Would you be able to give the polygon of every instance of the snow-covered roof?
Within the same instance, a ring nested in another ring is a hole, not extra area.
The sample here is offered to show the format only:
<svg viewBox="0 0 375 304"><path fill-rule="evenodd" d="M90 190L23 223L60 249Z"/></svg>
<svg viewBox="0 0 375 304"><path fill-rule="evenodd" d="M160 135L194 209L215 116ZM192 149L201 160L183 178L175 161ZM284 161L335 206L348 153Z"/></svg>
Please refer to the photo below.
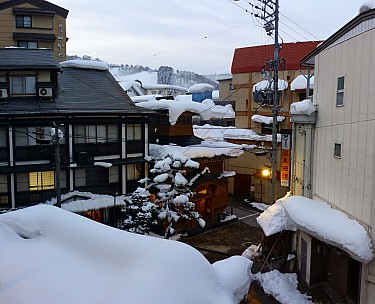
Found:
<svg viewBox="0 0 375 304"><path fill-rule="evenodd" d="M156 99L157 98L163 97L163 96L158 94L156 95L148 95L132 96L130 97L131 99L134 103L143 102L147 102L148 100L152 100L152 101Z"/></svg>
<svg viewBox="0 0 375 304"><path fill-rule="evenodd" d="M303 90L307 88L307 76L301 75L299 75L292 81L291 86L291 91L299 90ZM311 76L310 81L310 89L313 89L314 85L314 76Z"/></svg>
<svg viewBox="0 0 375 304"><path fill-rule="evenodd" d="M173 100L168 100L164 99L158 100L150 98L147 102L139 102L136 104L137 106L151 110L169 110L169 121L171 125L175 124L180 116L185 112L191 112L200 115L203 120L207 120L215 118L217 119L230 118L235 118L235 112L230 104L223 106L217 105L210 99L203 100L202 103L195 102L191 100L191 95L179 95Z"/></svg>
<svg viewBox="0 0 375 304"><path fill-rule="evenodd" d="M143 84L143 88L148 89L146 90L159 89L165 89L178 90L183 92L187 92L188 90L186 88L178 86L165 84Z"/></svg>
<svg viewBox="0 0 375 304"><path fill-rule="evenodd" d="M205 83L197 83L199 84L195 84L189 88L189 92L193 93L206 92L206 91L211 92L215 89L214 88L212 85Z"/></svg>
<svg viewBox="0 0 375 304"><path fill-rule="evenodd" d="M217 81L226 80L231 80L233 76L232 75L230 69L229 67L229 69L223 70L216 73L216 79Z"/></svg>
<svg viewBox="0 0 375 304"><path fill-rule="evenodd" d="M297 102L292 103L290 107L290 114L303 114L310 115L314 112L316 112L316 109L314 105L310 99L305 99L305 100Z"/></svg>
<svg viewBox="0 0 375 304"><path fill-rule="evenodd" d="M227 127L215 126L207 124L203 126L194 125L193 127L194 135L202 139L213 141L234 140L260 141L272 141L272 135L259 135L254 131L250 129L243 129L232 127ZM281 135L277 133L277 139L279 143L281 140Z"/></svg>
<svg viewBox="0 0 375 304"><path fill-rule="evenodd" d="M99 61L83 60L66 60L68 61L61 62L60 65L61 67L70 68L88 69L97 70L102 70L106 71L109 70L108 64L104 62Z"/></svg>
<svg viewBox="0 0 375 304"><path fill-rule="evenodd" d="M301 196L290 196L277 202L260 215L257 219L263 230L269 235L285 230L295 230L296 228L307 233L324 242L342 249L355 259L361 262L366 263L370 262L374 257L371 240L367 232L363 226L357 221L348 217L345 213L332 208L328 204Z"/></svg>
<svg viewBox="0 0 375 304"><path fill-rule="evenodd" d="M240 145L233 144L225 142L215 142L203 141L198 145L194 145L183 147L175 145L165 145L149 144L149 155L153 158L158 159L162 159L169 155L174 155L174 158L179 158L183 157L192 159L203 158L212 158L218 156L238 157L244 153Z"/></svg>
<svg viewBox="0 0 375 304"><path fill-rule="evenodd" d="M274 90L272 89L274 88L273 81L271 81L271 83L267 80L262 80L254 85L253 88L253 93L256 92L262 91L268 89ZM287 89L288 87L288 82L284 81L286 80L278 79L278 91L282 91Z"/></svg>
<svg viewBox="0 0 375 304"><path fill-rule="evenodd" d="M261 123L269 125L273 123L273 117L271 116L254 115L253 114L251 118L253 122ZM284 121L285 120L285 116L277 116L277 121L280 122Z"/></svg>
<svg viewBox="0 0 375 304"><path fill-rule="evenodd" d="M68 193L61 196L61 200L67 202L62 204L61 208L68 211L73 212L83 212L93 210L97 210L109 207L113 207L114 203L114 196L107 195L101 194L95 194L88 192L73 191ZM125 204L124 200L124 196L118 196L115 203L119 206ZM45 204L50 205L54 205L58 202L56 198L52 198L51 200L45 202ZM70 201L70 197L71 198L77 197L79 198L72 201Z"/></svg>
<svg viewBox="0 0 375 304"><path fill-rule="evenodd" d="M211 265L203 255L192 247L181 242L134 234L107 226L53 206L40 205L0 214L0 243L6 250L0 250L0 280L1 284L0 303L53 303L57 304L74 303L128 303L147 304L151 302L157 304L179 303L236 304L247 294L252 277L251 272L252 262L245 257L235 256ZM167 288L160 285L160 279L166 280Z"/></svg>

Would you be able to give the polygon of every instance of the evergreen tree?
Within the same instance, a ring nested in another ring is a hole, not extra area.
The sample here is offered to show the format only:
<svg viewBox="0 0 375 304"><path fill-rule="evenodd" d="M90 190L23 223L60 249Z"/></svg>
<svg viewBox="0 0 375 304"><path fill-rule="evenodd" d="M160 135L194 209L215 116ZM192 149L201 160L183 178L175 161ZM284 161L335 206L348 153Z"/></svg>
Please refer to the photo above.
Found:
<svg viewBox="0 0 375 304"><path fill-rule="evenodd" d="M155 203L157 206L156 210L159 220L166 221L167 225L164 236L168 238L175 233L174 224L178 221L190 221L194 219L204 228L205 223L200 214L195 209L195 204L189 200L195 194L191 191L190 187L196 178L209 170L207 168L197 174L194 178L189 181L185 178L186 171L183 169L189 167L197 169L199 168L199 164L186 157L179 157L168 155L164 160L157 160L151 172L156 175L153 180L148 186L148 189L152 188L157 189L157 193Z"/></svg>
<svg viewBox="0 0 375 304"><path fill-rule="evenodd" d="M149 191L143 188L138 188L131 196L125 199L125 205L122 209L125 215L125 218L123 222L123 226L121 228L130 232L141 234L149 233L149 232L157 223L155 219L155 213L156 205L149 201L150 195Z"/></svg>

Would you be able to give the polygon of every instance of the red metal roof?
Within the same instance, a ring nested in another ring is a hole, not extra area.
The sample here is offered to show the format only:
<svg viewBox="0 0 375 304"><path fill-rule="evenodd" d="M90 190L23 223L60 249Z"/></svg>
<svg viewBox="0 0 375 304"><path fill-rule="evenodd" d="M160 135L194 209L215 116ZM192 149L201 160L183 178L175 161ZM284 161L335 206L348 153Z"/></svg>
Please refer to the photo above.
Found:
<svg viewBox="0 0 375 304"><path fill-rule="evenodd" d="M231 70L231 74L241 73L256 72L260 71L267 61L274 59L274 44L265 45L235 49ZM322 41L309 41L307 42L283 43L279 52L279 58L285 59L285 70L298 70L300 67L300 61L317 47Z"/></svg>

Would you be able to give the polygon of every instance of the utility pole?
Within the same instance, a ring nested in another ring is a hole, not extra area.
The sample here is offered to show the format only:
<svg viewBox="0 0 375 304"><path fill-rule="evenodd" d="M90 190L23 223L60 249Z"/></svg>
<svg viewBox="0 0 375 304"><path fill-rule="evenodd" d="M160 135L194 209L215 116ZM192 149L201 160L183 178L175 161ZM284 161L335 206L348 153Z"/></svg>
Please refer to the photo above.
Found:
<svg viewBox="0 0 375 304"><path fill-rule="evenodd" d="M255 8L262 11L261 15L256 14L255 17L259 18L264 21L264 28L268 36L274 35L274 56L273 60L268 61L268 64L273 75L270 88L273 90L273 101L272 114L273 118L272 131L272 156L271 160L272 168L271 187L270 200L271 204L275 202L276 196L277 168L277 128L278 106L278 67L280 62L279 53L280 46L278 41L279 31L279 0L261 0L259 1L264 4L262 8L255 6Z"/></svg>
<svg viewBox="0 0 375 304"><path fill-rule="evenodd" d="M277 158L277 127L278 105L278 81L279 49L278 34L279 12L279 0L275 0L274 5L274 22L275 26L274 33L274 58L273 63L274 69L274 91L273 108L272 112L273 116L272 137L272 175L271 196L271 204L275 202L276 196Z"/></svg>
<svg viewBox="0 0 375 304"><path fill-rule="evenodd" d="M55 179L56 191L57 201L56 206L60 208L61 208L61 193L60 174L60 141L58 125L54 123L55 134L54 138L55 146Z"/></svg>

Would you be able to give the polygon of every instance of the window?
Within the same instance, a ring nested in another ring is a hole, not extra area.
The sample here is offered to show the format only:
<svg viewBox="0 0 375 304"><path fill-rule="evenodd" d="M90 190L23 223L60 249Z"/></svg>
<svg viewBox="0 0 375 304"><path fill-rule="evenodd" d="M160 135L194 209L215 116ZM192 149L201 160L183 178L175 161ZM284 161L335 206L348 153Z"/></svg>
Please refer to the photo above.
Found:
<svg viewBox="0 0 375 304"><path fill-rule="evenodd" d="M232 84L230 84L229 87L230 90L235 90L235 86Z"/></svg>
<svg viewBox="0 0 375 304"><path fill-rule="evenodd" d="M38 48L38 42L34 41L18 41L18 47L31 48Z"/></svg>
<svg viewBox="0 0 375 304"><path fill-rule="evenodd" d="M45 171L43 172L29 172L29 189L30 191L43 190L54 189L54 171Z"/></svg>
<svg viewBox="0 0 375 304"><path fill-rule="evenodd" d="M343 76L338 78L337 87L336 104L336 106L343 106L344 104L344 91L345 77Z"/></svg>
<svg viewBox="0 0 375 304"><path fill-rule="evenodd" d="M89 125L85 126L83 125L74 126L74 143L98 143L117 142L119 137L118 126L116 125Z"/></svg>
<svg viewBox="0 0 375 304"><path fill-rule="evenodd" d="M127 180L137 180L137 181L141 178L142 170L142 164L140 163L136 163L132 164L128 164L127 167Z"/></svg>
<svg viewBox="0 0 375 304"><path fill-rule="evenodd" d="M51 127L19 127L15 128L15 142L17 147L21 147L34 146L44 144L51 144L52 136L51 138L50 131ZM61 138L60 142L63 140Z"/></svg>
<svg viewBox="0 0 375 304"><path fill-rule="evenodd" d="M10 78L10 94L13 95L36 95L36 77L34 76L13 76L11 77Z"/></svg>
<svg viewBox="0 0 375 304"><path fill-rule="evenodd" d="M8 204L8 190L7 175L3 174L1 174L0 177L0 207L1 207L6 204Z"/></svg>
<svg viewBox="0 0 375 304"><path fill-rule="evenodd" d="M334 148L334 157L339 158L341 158L341 144L337 143L335 143Z"/></svg>
<svg viewBox="0 0 375 304"><path fill-rule="evenodd" d="M32 17L30 16L21 15L17 15L16 18L16 27L19 28L31 28L32 26Z"/></svg>
<svg viewBox="0 0 375 304"><path fill-rule="evenodd" d="M117 166L111 166L108 171L109 175L109 183L115 183L119 182L119 167Z"/></svg>
<svg viewBox="0 0 375 304"><path fill-rule="evenodd" d="M127 127L127 140L141 140L142 138L142 129L141 124L128 124Z"/></svg>

